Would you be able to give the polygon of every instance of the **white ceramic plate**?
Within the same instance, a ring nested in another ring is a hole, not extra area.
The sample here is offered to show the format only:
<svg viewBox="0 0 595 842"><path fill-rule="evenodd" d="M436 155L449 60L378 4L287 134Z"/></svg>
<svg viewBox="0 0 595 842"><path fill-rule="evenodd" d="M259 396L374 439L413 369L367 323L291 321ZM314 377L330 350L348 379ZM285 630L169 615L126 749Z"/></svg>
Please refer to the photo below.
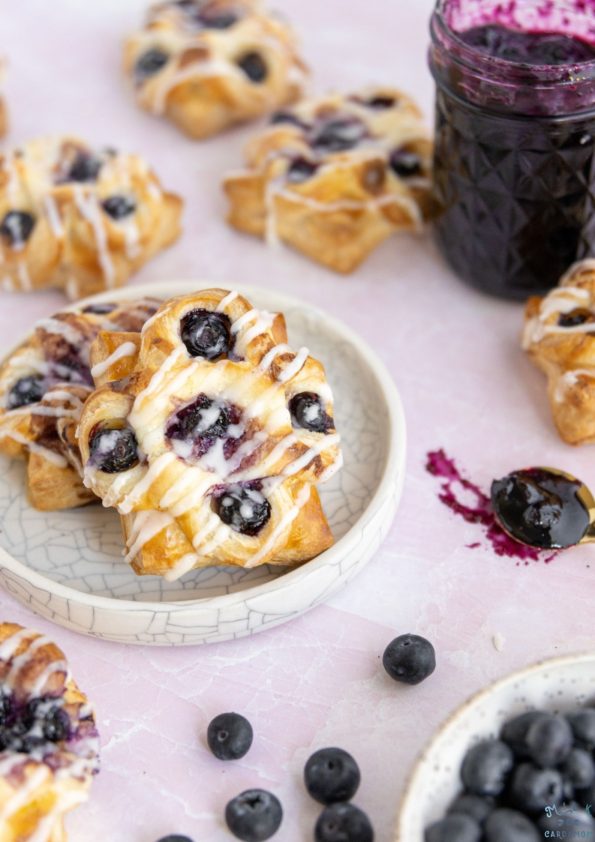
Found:
<svg viewBox="0 0 595 842"><path fill-rule="evenodd" d="M471 745L481 739L498 736L501 727L507 719L531 709L539 708L553 712L562 712L576 709L595 699L595 653L547 660L510 675L487 688L462 705L439 729L419 758L408 782L400 808L395 842L423 842L425 827L443 817L448 806L461 790L459 772L463 756Z"/></svg>
<svg viewBox="0 0 595 842"><path fill-rule="evenodd" d="M285 622L323 601L353 577L374 555L393 519L402 489L405 454L405 425L400 399L384 366L355 334L326 314L270 290L234 286L260 307L285 313L292 346L306 345L325 365L334 394L337 429L341 432L346 467L322 489L323 503L337 541L333 547L306 565L286 573L263 567L249 571L226 568L193 571L177 583L168 583L158 577L137 577L122 558L123 544L117 514L97 506L49 514L35 511L27 503L22 462L0 459L0 584L17 599L41 615L78 632L125 643L176 645L220 641L244 636ZM116 300L145 295L167 298L210 286L196 281L155 284L99 295L88 301Z"/></svg>

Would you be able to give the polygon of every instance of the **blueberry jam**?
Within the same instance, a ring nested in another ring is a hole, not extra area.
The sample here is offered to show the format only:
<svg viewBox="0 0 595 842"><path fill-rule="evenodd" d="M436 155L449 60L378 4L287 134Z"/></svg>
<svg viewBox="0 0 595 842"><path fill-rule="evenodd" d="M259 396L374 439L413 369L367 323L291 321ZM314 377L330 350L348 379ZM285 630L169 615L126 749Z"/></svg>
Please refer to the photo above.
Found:
<svg viewBox="0 0 595 842"><path fill-rule="evenodd" d="M426 471L441 479L439 500L453 512L467 522L480 526L496 555L516 559L518 564L529 564L532 560L550 562L555 556L551 553L546 553L538 548L522 544L510 537L498 522L491 503L490 497L475 483L468 479L460 472L453 459L449 458L442 449L427 454ZM469 545L469 549L478 549L482 545L477 542Z"/></svg>
<svg viewBox="0 0 595 842"><path fill-rule="evenodd" d="M492 505L499 521L507 531L519 540L532 546L544 549L557 549L575 545L583 538L590 525L589 512L578 495L582 487L581 483L550 471L536 468L514 472L492 484Z"/></svg>
<svg viewBox="0 0 595 842"><path fill-rule="evenodd" d="M562 30L556 3L542 3L533 19L543 31L525 29L536 0L517 0L512 4L499 4L489 0L440 0L432 21L431 68L437 84L434 193L438 209L435 231L438 246L453 270L466 282L491 294L520 300L553 287L571 264L595 250L595 45L585 40L590 26L590 5L571 0L567 4L575 7ZM505 10L511 20L502 19Z"/></svg>
<svg viewBox="0 0 595 842"><path fill-rule="evenodd" d="M129 470L139 462L138 445L134 432L129 427L117 428L102 427L93 431L90 440L90 463L99 470L109 474L119 473Z"/></svg>
<svg viewBox="0 0 595 842"><path fill-rule="evenodd" d="M261 491L258 483L252 483L248 485L230 485L213 497L213 508L223 522L239 533L250 536L256 536L269 521L271 516L271 506Z"/></svg>
<svg viewBox="0 0 595 842"><path fill-rule="evenodd" d="M260 53L254 51L245 54L238 58L236 62L238 66L252 83L257 84L261 84L265 81L269 74L268 66Z"/></svg>
<svg viewBox="0 0 595 842"><path fill-rule="evenodd" d="M197 461L207 453L218 440L223 440L222 450L224 459L229 459L237 449L243 430L237 428L241 419L241 410L235 405L212 399L201 393L194 401L176 412L167 422L165 434L176 454L185 461Z"/></svg>
<svg viewBox="0 0 595 842"><path fill-rule="evenodd" d="M35 219L29 212L15 210L11 210L5 215L0 224L0 236L10 245L14 248L22 248L30 236L35 225Z"/></svg>
<svg viewBox="0 0 595 842"><path fill-rule="evenodd" d="M45 381L43 377L39 375L31 375L19 379L13 386L8 394L7 405L7 409L14 409L33 404L41 401L45 392Z"/></svg>
<svg viewBox="0 0 595 842"><path fill-rule="evenodd" d="M294 427L305 429L311 432L326 433L334 429L334 423L332 418L325 412L321 397L312 392L303 392L297 394L290 399L289 404L289 409Z"/></svg>
<svg viewBox="0 0 595 842"><path fill-rule="evenodd" d="M195 357L201 357L212 361L227 356L232 346L231 321L225 314L208 311L203 309L196 309L185 315L181 321L181 338L190 356Z"/></svg>
<svg viewBox="0 0 595 842"><path fill-rule="evenodd" d="M0 751L12 751L26 754L37 753L44 756L52 751L52 745L69 739L73 734L70 719L64 708L62 700L54 698L41 698L35 699L26 704L20 703L5 691L1 691L0 700Z"/></svg>

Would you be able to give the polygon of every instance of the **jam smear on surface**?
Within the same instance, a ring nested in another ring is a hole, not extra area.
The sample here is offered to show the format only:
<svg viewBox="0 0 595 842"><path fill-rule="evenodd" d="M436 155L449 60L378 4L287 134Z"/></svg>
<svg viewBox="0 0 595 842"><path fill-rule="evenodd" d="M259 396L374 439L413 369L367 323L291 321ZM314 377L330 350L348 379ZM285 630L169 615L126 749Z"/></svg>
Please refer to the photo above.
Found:
<svg viewBox="0 0 595 842"><path fill-rule="evenodd" d="M499 524L492 507L490 496L477 485L463 476L452 458L448 457L443 449L427 453L426 470L442 480L439 495L441 502L469 523L476 523L482 528L495 553L499 556L516 559L518 563L528 564L529 562L542 560L548 563L555 557L556 553L549 552L545 554L543 550L521 544L508 535ZM474 542L467 547L475 550L482 545L478 542Z"/></svg>

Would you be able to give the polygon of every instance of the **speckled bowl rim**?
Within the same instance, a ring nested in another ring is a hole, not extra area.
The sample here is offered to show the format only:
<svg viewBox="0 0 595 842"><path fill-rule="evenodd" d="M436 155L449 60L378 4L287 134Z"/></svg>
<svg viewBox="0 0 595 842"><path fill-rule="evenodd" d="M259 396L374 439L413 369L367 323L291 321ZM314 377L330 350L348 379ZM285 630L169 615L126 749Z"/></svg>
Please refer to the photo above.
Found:
<svg viewBox="0 0 595 842"><path fill-rule="evenodd" d="M204 280L186 280L152 282L102 292L61 308L62 311L77 310L92 303L146 297L167 298L191 293L210 288L234 289L248 298L273 296L279 300L281 310L305 309L322 319L354 348L376 378L377 384L385 400L388 419L389 445L382 474L375 492L359 519L333 546L309 562L279 577L245 590L240 589L215 597L170 601L153 601L122 599L90 594L59 583L31 569L0 547L0 565L15 573L34 587L86 606L108 609L123 613L142 610L168 613L187 610L195 606L215 610L224 608L247 599L253 599L278 589L281 580L285 589L302 580L345 554L354 535L358 532L383 509L387 492L394 492L396 479L398 496L395 505L395 512L403 489L406 457L406 420L400 396L388 370L372 349L353 331L342 322L320 309L284 293L258 286L230 283L220 279ZM1 354L0 364L30 336L30 331L9 349Z"/></svg>
<svg viewBox="0 0 595 842"><path fill-rule="evenodd" d="M413 840L405 836L404 822L410 806L415 800L420 777L424 771L425 763L437 744L451 728L455 727L470 711L494 694L515 683L545 671L553 670L573 664L577 665L591 663L595 663L595 652L584 652L576 654L543 659L526 667L518 669L495 681L471 696L451 713L437 729L418 756L406 781L398 809L395 842L424 842L420 840Z"/></svg>

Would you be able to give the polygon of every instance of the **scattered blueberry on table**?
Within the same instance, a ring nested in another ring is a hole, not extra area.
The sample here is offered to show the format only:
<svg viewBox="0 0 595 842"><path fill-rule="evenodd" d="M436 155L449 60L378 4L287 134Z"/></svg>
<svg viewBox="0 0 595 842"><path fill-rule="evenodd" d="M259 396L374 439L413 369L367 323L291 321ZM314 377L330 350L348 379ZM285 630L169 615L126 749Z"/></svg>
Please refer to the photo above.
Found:
<svg viewBox="0 0 595 842"><path fill-rule="evenodd" d="M429 826L425 832L425 842L538 842L545 838L562 839L595 838L595 821L591 813L595 798L595 708L586 708L574 712L563 714L534 710L513 717L504 724L497 739L485 739L470 747L461 763L460 776L464 789L451 804L445 817Z"/></svg>
<svg viewBox="0 0 595 842"><path fill-rule="evenodd" d="M433 645L423 637L412 634L405 634L394 639L387 647L383 656L383 666L390 677L397 681L411 685L419 684L427 678L434 672L436 665L435 651Z"/></svg>
<svg viewBox="0 0 595 842"><path fill-rule="evenodd" d="M181 835L177 835L169 835L158 840L158 842L194 842L191 838Z"/></svg>
<svg viewBox="0 0 595 842"><path fill-rule="evenodd" d="M253 740L253 730L249 721L241 715L236 713L224 713L215 717L210 723L207 730L207 742L212 753L220 760L236 760L245 756L251 747Z"/></svg>
<svg viewBox="0 0 595 842"><path fill-rule="evenodd" d="M225 812L225 818L229 829L236 837L244 842L263 842L273 836L282 824L283 812L281 804L274 794L260 789L251 789L243 792L228 803Z"/></svg>
<svg viewBox="0 0 595 842"><path fill-rule="evenodd" d="M307 762L304 771L304 781L309 794L316 800L323 804L328 805L338 802L348 801L355 795L361 780L360 770L354 758L347 752L339 748L324 748L314 753Z"/></svg>
<svg viewBox="0 0 595 842"><path fill-rule="evenodd" d="M357 807L349 803L337 803L326 807L319 817L315 827L315 842L374 842L374 832L371 824L365 813Z"/></svg>

